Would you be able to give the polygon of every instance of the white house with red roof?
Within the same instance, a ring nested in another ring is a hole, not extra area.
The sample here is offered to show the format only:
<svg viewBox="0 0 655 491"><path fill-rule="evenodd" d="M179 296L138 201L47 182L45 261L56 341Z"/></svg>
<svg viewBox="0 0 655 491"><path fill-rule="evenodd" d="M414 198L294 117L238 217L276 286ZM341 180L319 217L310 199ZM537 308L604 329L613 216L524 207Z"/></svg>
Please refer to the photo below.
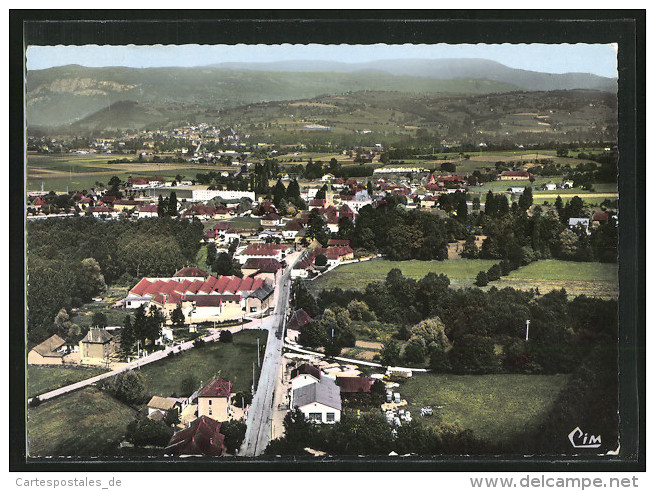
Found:
<svg viewBox="0 0 655 491"><path fill-rule="evenodd" d="M158 205L152 204L147 205L139 206L137 210L137 214L138 218L149 218L158 217Z"/></svg>
<svg viewBox="0 0 655 491"><path fill-rule="evenodd" d="M281 262L286 255L286 251L289 246L285 244L274 244L253 244L237 254L236 257L241 264L245 264L248 259L268 259L266 258L276 259Z"/></svg>
<svg viewBox="0 0 655 491"><path fill-rule="evenodd" d="M265 215L260 218L260 223L262 227L271 226L280 226L283 222L283 218L278 213L272 212Z"/></svg>

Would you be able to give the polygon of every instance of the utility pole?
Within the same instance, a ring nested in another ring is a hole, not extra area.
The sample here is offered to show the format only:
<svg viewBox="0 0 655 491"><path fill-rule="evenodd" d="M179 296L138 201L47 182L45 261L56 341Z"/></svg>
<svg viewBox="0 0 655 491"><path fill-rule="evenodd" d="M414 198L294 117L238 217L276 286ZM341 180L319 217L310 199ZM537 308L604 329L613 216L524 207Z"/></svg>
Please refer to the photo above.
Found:
<svg viewBox="0 0 655 491"><path fill-rule="evenodd" d="M261 367L260 360L260 351L259 340L259 336L257 339L257 363L258 367Z"/></svg>
<svg viewBox="0 0 655 491"><path fill-rule="evenodd" d="M526 320L526 336L525 341L528 341L529 339L529 330L530 320Z"/></svg>
<svg viewBox="0 0 655 491"><path fill-rule="evenodd" d="M251 395L252 393L254 398L255 387L255 383L254 385L255 379L255 366L253 362L252 373L252 378Z"/></svg>

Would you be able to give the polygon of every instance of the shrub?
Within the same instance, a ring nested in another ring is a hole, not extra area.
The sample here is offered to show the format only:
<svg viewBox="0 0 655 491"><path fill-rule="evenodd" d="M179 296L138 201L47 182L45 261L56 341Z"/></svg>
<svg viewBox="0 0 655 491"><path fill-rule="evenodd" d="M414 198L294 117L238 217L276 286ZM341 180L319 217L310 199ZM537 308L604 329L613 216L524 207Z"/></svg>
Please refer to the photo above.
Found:
<svg viewBox="0 0 655 491"><path fill-rule="evenodd" d="M489 281L486 272L482 271L480 271L476 277L475 285L482 287L487 286Z"/></svg>
<svg viewBox="0 0 655 491"><path fill-rule="evenodd" d="M152 445L162 447L166 446L174 432L172 428L168 427L164 422L151 420L146 418L145 419L135 420L128 424L126 437L129 442L137 446Z"/></svg>
<svg viewBox="0 0 655 491"><path fill-rule="evenodd" d="M501 270L500 265L496 264L492 266L491 266L487 272L487 275L488 281L496 281L500 279L501 275Z"/></svg>
<svg viewBox="0 0 655 491"><path fill-rule="evenodd" d="M188 397L199 388L200 380L193 375L189 375L183 379L180 383L180 394L185 397Z"/></svg>
<svg viewBox="0 0 655 491"><path fill-rule="evenodd" d="M149 395L146 390L145 381L139 373L130 370L119 374L112 378L103 380L100 385L100 388L106 391L119 400L129 405L140 404L147 401Z"/></svg>
<svg viewBox="0 0 655 491"><path fill-rule="evenodd" d="M223 343L231 343L233 340L233 334L231 331L227 330L222 330L219 337L219 341Z"/></svg>
<svg viewBox="0 0 655 491"><path fill-rule="evenodd" d="M206 342L201 338L199 338L195 340L193 344L194 348L201 348L205 346L206 344Z"/></svg>
<svg viewBox="0 0 655 491"><path fill-rule="evenodd" d="M241 420L231 420L233 421L228 421L221 424L221 433L225 435L224 443L228 452L234 454L240 447L245 437L246 429L246 423Z"/></svg>
<svg viewBox="0 0 655 491"><path fill-rule="evenodd" d="M251 391L242 391L235 394L232 398L232 405L239 407L244 407L251 404L253 397Z"/></svg>
<svg viewBox="0 0 655 491"><path fill-rule="evenodd" d="M318 254L315 259L314 264L319 267L322 267L327 265L328 261L327 257L323 254Z"/></svg>

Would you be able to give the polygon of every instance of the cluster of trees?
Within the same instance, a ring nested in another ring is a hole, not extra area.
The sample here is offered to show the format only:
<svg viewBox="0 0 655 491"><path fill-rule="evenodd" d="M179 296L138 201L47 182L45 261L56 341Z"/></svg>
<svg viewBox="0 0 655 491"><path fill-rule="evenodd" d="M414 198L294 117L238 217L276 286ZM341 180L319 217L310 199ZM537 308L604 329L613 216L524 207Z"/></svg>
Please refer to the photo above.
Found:
<svg viewBox="0 0 655 491"><path fill-rule="evenodd" d="M453 454L457 453L468 454L475 453L478 448L477 443L470 430L463 430L459 425L441 424L435 427L430 427L414 420L395 429L390 426L383 415L378 412L363 412L357 415L344 412L341 420L333 425L316 426L307 421L298 409L287 414L284 421L285 436L271 441L265 452L268 455L306 455L305 447L327 452L331 455L388 455L393 451L399 454L411 453L425 455Z"/></svg>
<svg viewBox="0 0 655 491"><path fill-rule="evenodd" d="M137 340L143 348L147 344L154 346L155 341L161 336L162 326L166 319L160 311L155 305L151 305L149 310L146 312L145 306L142 305L136 309L134 317L129 315L125 317L122 331L121 332L121 351L125 354L132 353ZM176 323L179 323L179 318L176 318ZM184 318L182 314L182 323L184 322ZM180 308L179 314L182 313Z"/></svg>
<svg viewBox="0 0 655 491"><path fill-rule="evenodd" d="M430 273L420 280L403 277L399 269L392 269L385 280L368 284L364 292L336 289L322 292L317 300L311 301L309 293L297 286L297 306L320 312L321 308L332 311L345 308L353 301L364 302L376 316L399 326L393 338L386 343L381 353L382 362L389 365L404 363L416 366L429 366L438 371L452 371L456 373L556 373L569 372L587 356L590 350L598 346L615 346L618 321L618 309L616 301L581 296L569 301L565 290L555 291L543 295L507 288L499 290L493 286L487 293L476 288L462 289L450 289L447 276ZM531 320L529 341L525 342L526 320Z"/></svg>
<svg viewBox="0 0 655 491"><path fill-rule="evenodd" d="M433 259L442 260L447 258L447 245L453 234L453 220L443 220L433 215L415 210L407 212L402 206L398 206L401 200L393 196L385 197L386 205L375 207L368 205L362 208L353 227L347 223L339 224L339 237L350 239L354 248L361 248L371 252L379 251L392 260L401 260L414 259L429 260Z"/></svg>
<svg viewBox="0 0 655 491"><path fill-rule="evenodd" d="M312 347L324 346L326 355L331 356L337 356L344 347L354 346L356 340L355 333L351 325L352 321L348 310L337 307L333 309L325 309L320 319L313 322L305 326L299 336L298 340L301 345Z"/></svg>
<svg viewBox="0 0 655 491"><path fill-rule="evenodd" d="M239 241L235 240L230 243L227 252L223 252L217 253L216 247L214 243L208 243L206 246L207 252L206 263L212 271L218 275L235 276L242 277L243 275L239 261L234 259L234 254L238 246Z"/></svg>
<svg viewBox="0 0 655 491"><path fill-rule="evenodd" d="M55 333L63 334L54 326L54 318L62 308L69 310L90 301L94 296L104 294L107 285L118 284L133 286L141 276L169 276L185 264L193 263L200 245L203 231L200 222L194 222L153 219L103 222L90 218L81 217L68 219L36 221L27 223L28 323L28 337L31 342L38 343Z"/></svg>
<svg viewBox="0 0 655 491"><path fill-rule="evenodd" d="M297 211L306 209L306 203L300 196L301 192L300 187L296 179L291 180L286 188L279 178L272 191L272 200L276 208L283 214L295 215Z"/></svg>
<svg viewBox="0 0 655 491"><path fill-rule="evenodd" d="M505 195L496 195L491 192L487 194L484 212L476 215L470 215L463 224L464 228L454 229L456 238L460 232L466 241L463 248L462 257L468 258L499 259L507 261L514 267L527 264L538 259L558 258L566 260L616 262L618 234L616 223L613 219L593 229L588 234L585 228L568 229L568 219L575 217L589 217L590 213L580 198L575 196L564 204L560 196L555 202L555 210L544 213L540 206L532 207L532 214L526 213L532 202L532 195L527 190L523 197L510 207ZM479 249L476 244L474 234L481 232L487 236Z"/></svg>

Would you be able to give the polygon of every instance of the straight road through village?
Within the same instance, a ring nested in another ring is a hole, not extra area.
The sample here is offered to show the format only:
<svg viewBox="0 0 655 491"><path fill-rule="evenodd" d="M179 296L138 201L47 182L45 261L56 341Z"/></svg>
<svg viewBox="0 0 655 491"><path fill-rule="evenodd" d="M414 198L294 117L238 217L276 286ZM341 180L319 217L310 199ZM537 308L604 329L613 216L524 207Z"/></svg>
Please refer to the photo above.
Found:
<svg viewBox="0 0 655 491"><path fill-rule="evenodd" d="M275 395L275 389L282 362L282 352L284 344L284 326L289 299L291 283L290 274L294 261L289 260L289 265L285 273L281 275L276 287L278 294L274 314L265 319L263 324L269 331L266 350L261 369L260 378L252 404L248 411L246 435L238 455L252 457L263 453L271 438Z"/></svg>

